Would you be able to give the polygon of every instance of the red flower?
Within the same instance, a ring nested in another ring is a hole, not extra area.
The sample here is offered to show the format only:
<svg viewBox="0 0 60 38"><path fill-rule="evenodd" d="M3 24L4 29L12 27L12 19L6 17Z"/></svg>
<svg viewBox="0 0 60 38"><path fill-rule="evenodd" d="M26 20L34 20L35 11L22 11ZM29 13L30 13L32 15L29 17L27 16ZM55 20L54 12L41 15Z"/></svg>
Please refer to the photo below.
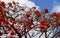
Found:
<svg viewBox="0 0 60 38"><path fill-rule="evenodd" d="M50 26L47 22L45 25L48 29Z"/></svg>
<svg viewBox="0 0 60 38"><path fill-rule="evenodd" d="M8 4L10 7L14 7L11 5L13 4L9 2Z"/></svg>
<svg viewBox="0 0 60 38"><path fill-rule="evenodd" d="M23 20L21 18L19 21L19 24L22 24L23 22Z"/></svg>
<svg viewBox="0 0 60 38"><path fill-rule="evenodd" d="M40 25L40 29L44 29L46 27L44 25Z"/></svg>
<svg viewBox="0 0 60 38"><path fill-rule="evenodd" d="M15 27L15 29L18 33L20 31L18 27Z"/></svg>
<svg viewBox="0 0 60 38"><path fill-rule="evenodd" d="M12 1L13 4L16 4L16 2Z"/></svg>
<svg viewBox="0 0 60 38"><path fill-rule="evenodd" d="M46 27L49 28L50 27L49 22L50 21L44 20L40 20L40 23Z"/></svg>
<svg viewBox="0 0 60 38"><path fill-rule="evenodd" d="M24 23L23 27L25 28L27 25L27 23Z"/></svg>
<svg viewBox="0 0 60 38"><path fill-rule="evenodd" d="M9 6L12 6L12 3L8 3Z"/></svg>
<svg viewBox="0 0 60 38"><path fill-rule="evenodd" d="M27 25L31 25L33 23L29 20L25 23L27 23Z"/></svg>
<svg viewBox="0 0 60 38"><path fill-rule="evenodd" d="M17 20L15 20L14 23L15 25L17 22Z"/></svg>
<svg viewBox="0 0 60 38"><path fill-rule="evenodd" d="M10 31L12 32L9 34L14 35L16 34L15 31Z"/></svg>
<svg viewBox="0 0 60 38"><path fill-rule="evenodd" d="M60 17L60 12L57 12L57 16Z"/></svg>
<svg viewBox="0 0 60 38"><path fill-rule="evenodd" d="M6 13L6 10L2 9L2 13Z"/></svg>
<svg viewBox="0 0 60 38"><path fill-rule="evenodd" d="M5 13L7 11L2 8L0 8L0 12Z"/></svg>
<svg viewBox="0 0 60 38"><path fill-rule="evenodd" d="M60 24L60 20L59 19L57 23Z"/></svg>
<svg viewBox="0 0 60 38"><path fill-rule="evenodd" d="M40 20L41 25L42 24L47 23L47 21L45 20Z"/></svg>
<svg viewBox="0 0 60 38"><path fill-rule="evenodd" d="M0 14L0 21L3 21L4 19Z"/></svg>
<svg viewBox="0 0 60 38"><path fill-rule="evenodd" d="M41 14L39 10L36 10L35 13L37 16L41 16Z"/></svg>
<svg viewBox="0 0 60 38"><path fill-rule="evenodd" d="M0 2L0 5L5 8L5 3L4 2Z"/></svg>
<svg viewBox="0 0 60 38"><path fill-rule="evenodd" d="M31 13L28 11L27 13L26 11L26 16L29 17L30 17Z"/></svg>
<svg viewBox="0 0 60 38"><path fill-rule="evenodd" d="M12 22L13 22L13 19L11 17L9 21Z"/></svg>
<svg viewBox="0 0 60 38"><path fill-rule="evenodd" d="M57 16L57 13L55 12L54 11L51 15L51 17L56 16Z"/></svg>
<svg viewBox="0 0 60 38"><path fill-rule="evenodd" d="M46 7L44 10L44 13L48 13L48 9Z"/></svg>

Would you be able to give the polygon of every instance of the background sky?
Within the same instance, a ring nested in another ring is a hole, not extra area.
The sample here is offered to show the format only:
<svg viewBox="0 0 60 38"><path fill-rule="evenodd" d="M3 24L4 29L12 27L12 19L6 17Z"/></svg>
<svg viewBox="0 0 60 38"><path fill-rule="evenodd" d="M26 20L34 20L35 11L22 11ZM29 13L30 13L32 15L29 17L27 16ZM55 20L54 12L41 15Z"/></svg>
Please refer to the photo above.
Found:
<svg viewBox="0 0 60 38"><path fill-rule="evenodd" d="M54 7L54 3L58 2L56 3L60 4L60 0L31 0L29 1L33 1L36 5L40 7L41 10L45 9L43 8L48 8L49 9L49 13L51 13L51 12Z"/></svg>

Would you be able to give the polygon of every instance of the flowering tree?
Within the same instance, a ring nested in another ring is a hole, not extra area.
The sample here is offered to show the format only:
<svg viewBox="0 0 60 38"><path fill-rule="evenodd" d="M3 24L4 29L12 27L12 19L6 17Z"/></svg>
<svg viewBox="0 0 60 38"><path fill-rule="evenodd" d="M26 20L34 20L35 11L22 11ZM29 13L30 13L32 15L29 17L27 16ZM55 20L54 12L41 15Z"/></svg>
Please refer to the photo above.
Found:
<svg viewBox="0 0 60 38"><path fill-rule="evenodd" d="M16 35L16 36L19 36L19 38L22 38L23 36L25 36L25 38L28 38L28 35L30 38L34 37L39 34L38 38L41 38L43 36L43 34L45 34L44 36L45 36L45 38L54 38L60 36L60 30L59 30L59 27L60 27L60 13L53 12L52 14L48 14L48 9L46 8L43 11L41 11L37 7L34 6L30 8L26 6L20 6L20 4L18 2L15 2L13 1L13 2L10 2L6 4L6 3L0 1L0 27L1 29L0 30L2 30L2 31L0 31L0 36L2 36L3 34L6 34L7 35L9 34L10 35L10 38L14 38L14 37L12 37L13 36ZM32 34L30 34L31 32L30 31L34 30L34 31L37 31L36 35L34 32ZM57 28L57 30L54 29ZM53 33L53 30L55 33ZM53 35L51 35L53 33ZM29 9L27 10L27 9ZM13 35L11 36L11 35ZM54 30L55 30L55 31Z"/></svg>

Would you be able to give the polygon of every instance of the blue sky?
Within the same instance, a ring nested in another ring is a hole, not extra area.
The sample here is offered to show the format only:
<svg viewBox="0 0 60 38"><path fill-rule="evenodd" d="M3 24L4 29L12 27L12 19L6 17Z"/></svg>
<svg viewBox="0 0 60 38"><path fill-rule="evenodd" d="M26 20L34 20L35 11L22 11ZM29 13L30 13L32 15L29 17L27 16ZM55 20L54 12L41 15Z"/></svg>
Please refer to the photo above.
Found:
<svg viewBox="0 0 60 38"><path fill-rule="evenodd" d="M58 2L60 5L60 0L31 0L29 1L33 1L36 5L40 7L41 10L45 9L43 8L48 8L49 10L49 12L50 14L53 8L54 2Z"/></svg>

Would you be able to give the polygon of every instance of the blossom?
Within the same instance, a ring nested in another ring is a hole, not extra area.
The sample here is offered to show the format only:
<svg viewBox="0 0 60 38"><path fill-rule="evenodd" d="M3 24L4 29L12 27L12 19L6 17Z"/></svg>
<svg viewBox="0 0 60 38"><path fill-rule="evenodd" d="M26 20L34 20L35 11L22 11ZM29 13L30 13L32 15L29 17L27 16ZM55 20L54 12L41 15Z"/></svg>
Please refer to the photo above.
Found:
<svg viewBox="0 0 60 38"><path fill-rule="evenodd" d="M5 9L5 2L0 2L0 6L4 7Z"/></svg>
<svg viewBox="0 0 60 38"><path fill-rule="evenodd" d="M47 21L45 20L40 20L39 22L42 24L47 23Z"/></svg>
<svg viewBox="0 0 60 38"><path fill-rule="evenodd" d="M11 5L13 4L9 2L8 4L10 7L14 7Z"/></svg>
<svg viewBox="0 0 60 38"><path fill-rule="evenodd" d="M0 15L0 21L2 22L4 19L5 18Z"/></svg>
<svg viewBox="0 0 60 38"><path fill-rule="evenodd" d="M16 2L12 1L13 4L16 4Z"/></svg>
<svg viewBox="0 0 60 38"><path fill-rule="evenodd" d="M41 14L39 10L36 10L35 13L36 16L41 16Z"/></svg>
<svg viewBox="0 0 60 38"><path fill-rule="evenodd" d="M10 31L12 32L9 34L14 35L16 34L15 31Z"/></svg>
<svg viewBox="0 0 60 38"><path fill-rule="evenodd" d="M51 17L57 16L57 13L55 12L54 11L51 15Z"/></svg>
<svg viewBox="0 0 60 38"><path fill-rule="evenodd" d="M29 12L27 12L26 15L28 17L30 17L31 13Z"/></svg>
<svg viewBox="0 0 60 38"><path fill-rule="evenodd" d="M48 9L46 8L44 8L44 13L48 13Z"/></svg>
<svg viewBox="0 0 60 38"><path fill-rule="evenodd" d="M44 29L46 27L44 25L40 25L40 29Z"/></svg>
<svg viewBox="0 0 60 38"><path fill-rule="evenodd" d="M19 21L19 24L22 24L24 22L21 18Z"/></svg>
<svg viewBox="0 0 60 38"><path fill-rule="evenodd" d="M29 19L26 23L28 24L26 25L32 25L32 23Z"/></svg>

